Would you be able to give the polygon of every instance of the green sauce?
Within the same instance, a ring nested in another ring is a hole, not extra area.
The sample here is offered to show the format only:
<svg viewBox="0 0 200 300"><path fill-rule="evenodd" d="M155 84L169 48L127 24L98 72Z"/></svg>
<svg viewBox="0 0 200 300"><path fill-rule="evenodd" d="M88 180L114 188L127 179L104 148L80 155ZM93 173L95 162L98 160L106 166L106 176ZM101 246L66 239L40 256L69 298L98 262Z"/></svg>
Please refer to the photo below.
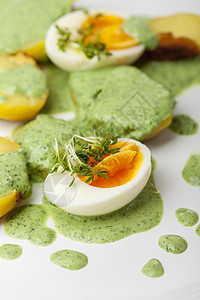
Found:
<svg viewBox="0 0 200 300"><path fill-rule="evenodd" d="M27 172L26 163L24 156L20 153L16 152L10 152L12 153L8 153L0 155L0 195L5 195L11 192L15 189L22 195L20 196L24 196L24 194L28 193L31 187L30 186L29 180Z"/></svg>
<svg viewBox="0 0 200 300"><path fill-rule="evenodd" d="M22 252L22 250L21 246L13 244L5 244L1 246L0 247L0 259L11 260L17 259L17 258L21 256Z"/></svg>
<svg viewBox="0 0 200 300"><path fill-rule="evenodd" d="M198 129L198 123L189 116L185 115L178 115L174 117L173 118L172 122L169 128L176 133L182 135L192 135L196 133L197 133Z"/></svg>
<svg viewBox="0 0 200 300"><path fill-rule="evenodd" d="M189 59L178 61L174 61L158 62L154 61L148 62L140 62L137 66L151 78L161 84L167 89L171 92L172 96L176 96L191 86L196 84L200 84L200 57L197 57L193 59Z"/></svg>
<svg viewBox="0 0 200 300"><path fill-rule="evenodd" d="M27 240L31 242L32 244L40 246L47 246L54 242L56 235L55 231L45 226L48 216L48 215L44 208L40 205L26 205L19 207L9 213L6 218L5 225L5 231L7 235L13 238L18 239Z"/></svg>
<svg viewBox="0 0 200 300"><path fill-rule="evenodd" d="M17 135L17 142L22 146L21 149L27 161L28 173L30 174L32 181L39 181L44 180L47 175L54 165L56 161L55 150L54 148L55 144L55 137L57 140L60 148L64 150L64 146L69 140L73 134L73 129L68 122L48 116L40 115L35 120L28 123L23 127L20 130Z"/></svg>
<svg viewBox="0 0 200 300"><path fill-rule="evenodd" d="M135 67L129 66L119 66L115 67L103 68L99 70L95 70L72 73L70 77L70 87L74 96L75 101L77 105L76 122L82 130L82 135L93 135L95 131L99 136L118 136L138 139L141 140L151 134L153 130L159 126L162 121L169 117L172 111L174 103L174 99L170 96L168 91L148 77Z"/></svg>
<svg viewBox="0 0 200 300"><path fill-rule="evenodd" d="M61 16L69 12L71 5L72 1L70 0L17 0L19 1L13 0L8 1L6 0L6 4L0 6L1 7L0 14L0 53L13 53L29 45L39 42L44 39L47 31L51 24Z"/></svg>
<svg viewBox="0 0 200 300"><path fill-rule="evenodd" d="M57 231L68 238L76 241L88 243L97 243L97 244L114 242L131 235L135 233L147 231L158 225L162 217L163 211L163 206L161 197L156 188L152 175L145 188L128 206L124 207L117 211L110 214L99 216L89 217L73 215L68 213L60 208L57 207L44 198L44 203L54 221Z"/></svg>
<svg viewBox="0 0 200 300"><path fill-rule="evenodd" d="M0 96L0 104L2 104L8 102L9 98L6 96Z"/></svg>
<svg viewBox="0 0 200 300"><path fill-rule="evenodd" d="M70 250L62 250L60 251L54 252L50 257L51 262L61 267L65 268L69 270L79 270L83 268L87 265L88 261L88 260L87 256L79 252Z"/></svg>
<svg viewBox="0 0 200 300"><path fill-rule="evenodd" d="M200 237L200 225L198 225L195 231L198 236Z"/></svg>
<svg viewBox="0 0 200 300"><path fill-rule="evenodd" d="M142 273L146 276L150 277L155 278L161 277L164 273L164 269L160 261L154 258L150 260L147 262L148 263L144 265L142 269Z"/></svg>
<svg viewBox="0 0 200 300"><path fill-rule="evenodd" d="M185 180L186 181L190 184L197 187L200 187L200 154L193 154L195 155L191 155L184 168L182 172L182 175Z"/></svg>
<svg viewBox="0 0 200 300"><path fill-rule="evenodd" d="M148 25L149 18L132 16L133 17L128 18L123 25L123 28L126 33L132 36L142 44L149 50L153 50L157 47L158 43L158 39L156 34L152 32Z"/></svg>
<svg viewBox="0 0 200 300"><path fill-rule="evenodd" d="M45 73L40 70L34 66L30 64L31 65L25 65L19 68L7 71L0 75L0 90L8 94L13 95L25 95L31 97L38 97L44 95L47 91L47 83Z"/></svg>
<svg viewBox="0 0 200 300"><path fill-rule="evenodd" d="M188 245L187 244L186 240L181 237L177 235L164 235L160 237L158 243L161 248L167 252L175 254L180 254L186 251Z"/></svg>
<svg viewBox="0 0 200 300"><path fill-rule="evenodd" d="M31 65L25 65L21 67L11 70L7 71L0 75L0 90L8 94L13 95L25 95L31 97L38 97L44 95L47 91L47 85L45 73L40 70L34 66L30 64Z"/></svg>
<svg viewBox="0 0 200 300"><path fill-rule="evenodd" d="M115 212L106 215L89 217L73 215L68 213L50 202L45 197L43 205L24 205L10 212L6 219L5 226L5 230L6 234L15 239L25 239L36 245L45 246L51 244L54 240L56 235L54 231L45 225L48 217L52 217L58 232L70 239L86 243L95 243L99 244L113 242L121 239L136 233L147 231L151 229L159 224L163 214L163 205L161 197L156 188L153 176L152 175L143 191L128 205Z"/></svg>
<svg viewBox="0 0 200 300"><path fill-rule="evenodd" d="M69 77L69 73L62 70L52 65L48 65L47 72L47 80L49 88L49 94L46 105L45 106L41 112L41 113L46 114L53 114L74 111L74 107L72 102L69 88L68 83Z"/></svg>
<svg viewBox="0 0 200 300"><path fill-rule="evenodd" d="M193 226L197 223L199 219L198 215L195 211L188 209L184 208L180 208L176 210L175 214L179 223L185 226Z"/></svg>

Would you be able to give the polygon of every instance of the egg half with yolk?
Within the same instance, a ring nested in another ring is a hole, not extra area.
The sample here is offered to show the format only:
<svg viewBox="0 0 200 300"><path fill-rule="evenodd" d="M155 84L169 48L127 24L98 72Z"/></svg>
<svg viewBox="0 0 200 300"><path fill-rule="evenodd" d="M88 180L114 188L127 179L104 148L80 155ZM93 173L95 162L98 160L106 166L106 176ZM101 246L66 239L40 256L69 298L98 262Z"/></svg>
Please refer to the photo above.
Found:
<svg viewBox="0 0 200 300"><path fill-rule="evenodd" d="M45 41L45 46L48 57L52 60L53 63L62 69L69 71L92 69L111 65L130 64L137 60L144 53L144 46L140 44L137 40L123 31L122 26L128 16L123 15L118 13L114 13L102 10L89 10L88 15L82 11L74 11L58 19L48 30ZM63 50L60 49L58 44L59 38L63 38L59 34L58 28L56 26L64 30L68 30L70 34L69 40ZM104 46L105 50L99 55L89 58L91 54L91 47L94 54L94 45L100 47ZM87 49L86 52L82 49Z"/></svg>
<svg viewBox="0 0 200 300"><path fill-rule="evenodd" d="M140 142L131 139L121 140L116 144L112 146L120 149L117 153L104 157L102 161L94 166L95 169L101 169L107 171L109 179L103 178L99 178L95 175L93 182L86 183L88 176L75 176L75 180L72 186L69 187L72 179L70 172L49 174L45 180L44 189L46 195L50 201L59 206L66 211L73 214L89 216L106 214L114 211L126 205L136 197L143 189L147 183L151 172L151 154L148 148Z"/></svg>

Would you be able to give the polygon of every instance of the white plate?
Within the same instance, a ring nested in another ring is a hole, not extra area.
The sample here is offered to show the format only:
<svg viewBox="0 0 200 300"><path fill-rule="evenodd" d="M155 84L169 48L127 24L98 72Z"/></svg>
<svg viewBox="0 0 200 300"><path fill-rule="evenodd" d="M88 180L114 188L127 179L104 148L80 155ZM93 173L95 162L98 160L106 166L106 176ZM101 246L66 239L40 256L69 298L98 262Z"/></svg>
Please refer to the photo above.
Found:
<svg viewBox="0 0 200 300"><path fill-rule="evenodd" d="M200 300L200 261L199 257L200 249L200 239L195 233L196 226L189 228L183 226L178 223L175 216L175 209L182 207L190 208L200 213L200 189L189 185L183 179L181 175L182 170L191 153L200 151L200 129L197 135L189 136L179 136L167 129L158 136L147 143L157 163L155 174L157 186L161 193L164 204L164 214L160 225L147 232L130 236L114 243L99 245L86 244L72 241L58 234L56 241L48 247L36 247L25 241L15 240L5 235L2 219L0 229L0 243L16 243L22 246L23 252L21 257L13 261L0 260L0 298L4 300L19 299L23 300L32 299L45 299L52 300L59 299L82 300L170 300ZM85 1L78 2L76 6L98 7L148 15L152 14L157 15L183 11L200 13L200 5L197 0L184 1L160 0L156 1L144 0L136 1L130 0L117 1L111 0ZM87 255L89 260L88 264L84 269L77 271L70 271L58 267L50 262L49 257L51 253L62 249L77 250ZM184 113L189 115L200 123L200 85L189 89L177 98L178 102L174 114ZM188 249L183 254L175 255L167 253L158 246L158 239L161 235L169 233L183 236L188 241ZM142 266L153 257L158 258L163 264L166 273L160 278L147 278L141 272ZM17 123L8 122L0 120L0 136L8 136ZM34 188L33 194L28 203L41 203L42 191L38 188ZM47 224L54 227L50 219Z"/></svg>

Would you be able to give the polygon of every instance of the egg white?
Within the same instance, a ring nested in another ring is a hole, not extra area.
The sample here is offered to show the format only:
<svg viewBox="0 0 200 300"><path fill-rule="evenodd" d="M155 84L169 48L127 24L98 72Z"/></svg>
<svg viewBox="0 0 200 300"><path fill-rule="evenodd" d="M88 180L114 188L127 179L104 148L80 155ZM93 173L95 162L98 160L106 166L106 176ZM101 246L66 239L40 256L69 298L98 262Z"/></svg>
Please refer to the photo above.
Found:
<svg viewBox="0 0 200 300"><path fill-rule="evenodd" d="M137 45L137 46L124 49L114 50L110 51L112 55L110 56L101 55L100 61L96 56L91 59L87 58L85 54L79 49L77 44L73 43L66 47L65 53L59 49L57 43L59 35L55 26L57 25L62 28L68 28L72 33L71 37L74 41L79 37L77 32L80 28L82 24L88 17L83 11L75 11L65 15L52 24L47 33L45 41L45 46L46 52L51 61L60 68L67 71L74 71L79 70L94 69L111 65L126 65L131 64L137 60L143 53L145 49L143 45ZM126 18L129 16L115 12L100 10L89 10L89 16L95 15L99 13L108 14L112 14Z"/></svg>
<svg viewBox="0 0 200 300"><path fill-rule="evenodd" d="M77 215L92 216L97 215L101 215L109 213L119 209L126 205L136 197L143 189L147 183L148 180L151 173L151 154L149 149L145 145L138 141L130 139L120 139L120 141L133 142L138 146L143 155L143 159L141 167L138 173L132 180L125 184L120 186L108 188L104 188L94 187L89 185L84 182L77 176L75 176L75 181L72 187L66 187L67 191L68 199L66 199L66 195L63 195L63 184L66 184L66 174L69 176L68 184L72 179L69 172L67 172L63 174L59 173L49 174L45 181L44 188L45 193L49 200L58 205L63 209L69 213ZM54 193L49 192L48 183L53 180L56 185L56 189L57 197L55 197L55 190ZM59 202L56 201L59 197Z"/></svg>

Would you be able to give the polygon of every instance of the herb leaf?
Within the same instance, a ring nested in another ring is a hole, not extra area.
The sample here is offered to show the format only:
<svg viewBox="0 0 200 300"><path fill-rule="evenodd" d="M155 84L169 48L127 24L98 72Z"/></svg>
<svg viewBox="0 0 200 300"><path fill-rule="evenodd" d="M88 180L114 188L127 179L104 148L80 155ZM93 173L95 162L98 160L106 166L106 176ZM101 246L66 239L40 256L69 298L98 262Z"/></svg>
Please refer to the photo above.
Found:
<svg viewBox="0 0 200 300"><path fill-rule="evenodd" d="M71 34L70 30L67 28L64 29L60 28L57 24L56 26L57 32L59 36L58 41L57 43L60 50L64 52L66 47L70 40Z"/></svg>

